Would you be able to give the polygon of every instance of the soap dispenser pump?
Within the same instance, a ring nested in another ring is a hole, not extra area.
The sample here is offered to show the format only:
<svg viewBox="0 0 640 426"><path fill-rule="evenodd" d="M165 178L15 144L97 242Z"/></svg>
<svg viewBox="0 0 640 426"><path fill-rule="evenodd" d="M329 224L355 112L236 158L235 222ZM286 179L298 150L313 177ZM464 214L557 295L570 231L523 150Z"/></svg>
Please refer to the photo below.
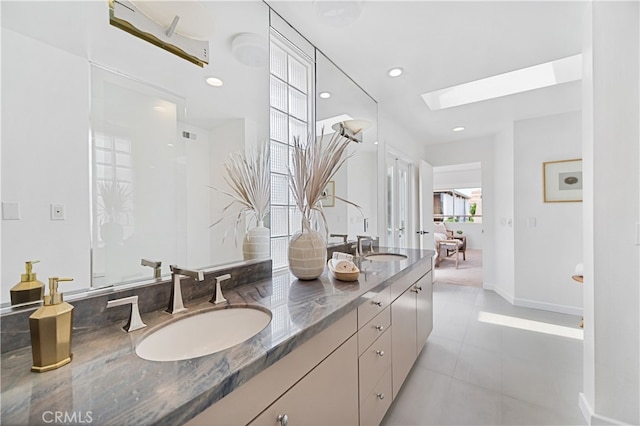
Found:
<svg viewBox="0 0 640 426"><path fill-rule="evenodd" d="M51 277L49 281L49 294L44 297L44 304L29 317L32 348L33 364L31 371L38 372L44 372L58 368L70 362L72 358L71 347L73 316L73 306L63 301L63 295L58 290L58 282L72 281L72 278L63 278Z"/></svg>
<svg viewBox="0 0 640 426"><path fill-rule="evenodd" d="M25 273L21 274L21 281L13 287L11 288L10 293L11 305L21 304L26 303L39 301L43 299L44 285L42 282L37 280L37 276L32 270L32 264L40 262L37 260L25 261Z"/></svg>

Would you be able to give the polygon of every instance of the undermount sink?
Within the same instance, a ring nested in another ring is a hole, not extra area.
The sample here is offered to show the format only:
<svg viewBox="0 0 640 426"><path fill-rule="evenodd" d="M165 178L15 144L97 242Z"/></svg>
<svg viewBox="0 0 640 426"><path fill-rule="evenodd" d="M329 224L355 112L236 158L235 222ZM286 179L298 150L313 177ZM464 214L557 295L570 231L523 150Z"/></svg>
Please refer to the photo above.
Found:
<svg viewBox="0 0 640 426"><path fill-rule="evenodd" d="M141 358L152 361L174 361L191 359L215 353L243 342L261 332L271 321L271 314L268 310L255 307L239 307L235 308L218 309L195 313L171 322L148 335L136 346L136 354Z"/></svg>
<svg viewBox="0 0 640 426"><path fill-rule="evenodd" d="M407 259L407 255L392 253L373 253L363 256L366 260L382 262L399 261Z"/></svg>

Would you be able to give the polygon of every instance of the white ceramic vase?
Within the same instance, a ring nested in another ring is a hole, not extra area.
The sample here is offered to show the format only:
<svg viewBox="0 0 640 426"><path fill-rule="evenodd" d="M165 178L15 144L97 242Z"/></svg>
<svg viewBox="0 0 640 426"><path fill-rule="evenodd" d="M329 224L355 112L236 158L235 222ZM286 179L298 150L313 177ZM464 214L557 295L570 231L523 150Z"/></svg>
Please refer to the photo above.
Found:
<svg viewBox="0 0 640 426"><path fill-rule="evenodd" d="M257 226L249 230L245 235L243 242L243 256L244 260L263 259L268 259L270 256L270 232L269 228L264 227L264 221L258 221Z"/></svg>
<svg viewBox="0 0 640 426"><path fill-rule="evenodd" d="M310 229L308 222L303 230L293 235L289 244L288 254L289 268L292 274L297 278L301 280L312 280L319 277L323 272L327 261L326 240L324 236L319 232Z"/></svg>

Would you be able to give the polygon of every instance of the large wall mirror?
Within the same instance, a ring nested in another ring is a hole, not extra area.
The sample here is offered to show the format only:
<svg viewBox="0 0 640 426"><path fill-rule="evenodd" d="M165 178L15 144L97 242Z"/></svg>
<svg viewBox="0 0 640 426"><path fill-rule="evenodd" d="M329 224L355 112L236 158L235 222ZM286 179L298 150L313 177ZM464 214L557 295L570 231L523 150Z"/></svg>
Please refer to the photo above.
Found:
<svg viewBox="0 0 640 426"><path fill-rule="evenodd" d="M326 204L323 208L330 233L347 235L349 240L355 240L358 235L375 235L377 228L377 103L321 52L316 50L316 131L318 135L324 133L327 138L333 133L337 123L358 120L365 128L354 137L358 142L351 143L349 149L350 158L336 175L332 190L340 197L358 205L360 209L338 200ZM329 240L329 244L340 242L340 236Z"/></svg>
<svg viewBox="0 0 640 426"><path fill-rule="evenodd" d="M2 304L8 304L10 288L19 281L26 260L41 260L34 268L42 282L49 276L67 276L75 278L62 291L77 291L154 278L152 269L140 265L142 257L163 262L163 276L169 273L169 264L201 269L243 260L242 237L233 235L233 217L211 228L229 199L211 187L225 190L223 162L233 153L268 140L269 71L268 67L269 9L263 2L192 2L201 21L209 24L209 64L200 67L109 24L109 3L102 2L2 2L2 203L16 215L2 217ZM223 86L207 85L208 76L220 79ZM62 216L54 219L51 208L62 208ZM245 37L234 43L234 39L243 33Z"/></svg>
<svg viewBox="0 0 640 426"><path fill-rule="evenodd" d="M109 2L6 2L2 4L2 261L0 303L9 305L9 291L19 280L27 260L41 260L34 268L40 282L51 276L75 278L60 289L68 294L126 283L150 282L154 271L140 264L142 258L163 262L162 275L168 275L170 264L202 269L243 261L241 236L233 235L233 216L211 228L229 199L210 187L225 190L223 162L233 153L258 145L269 139L269 7L261 1L182 2L197 4L212 28L209 34L210 64L200 67L109 24ZM377 103L322 54L316 50L316 112L318 131L333 132L333 124L351 119L364 120L370 125L357 137L361 142L350 144L352 157L335 178L335 194L361 206L361 211L339 201L324 208L330 232L350 236L376 233ZM222 86L209 86L206 81L210 76L222 80Z"/></svg>

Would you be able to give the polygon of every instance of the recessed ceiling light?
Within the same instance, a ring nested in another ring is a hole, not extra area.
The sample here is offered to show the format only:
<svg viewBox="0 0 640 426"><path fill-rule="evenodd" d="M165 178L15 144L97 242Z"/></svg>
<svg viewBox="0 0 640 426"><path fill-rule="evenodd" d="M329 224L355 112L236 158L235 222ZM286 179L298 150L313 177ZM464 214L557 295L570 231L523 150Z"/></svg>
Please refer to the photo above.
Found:
<svg viewBox="0 0 640 426"><path fill-rule="evenodd" d="M459 132L465 130L465 127L459 126L460 127L456 127L452 129L452 131L457 132Z"/></svg>
<svg viewBox="0 0 640 426"><path fill-rule="evenodd" d="M404 71L403 68L397 67L398 68L393 68L388 71L388 75L391 77L396 77L400 76L403 72Z"/></svg>
<svg viewBox="0 0 640 426"><path fill-rule="evenodd" d="M158 106L154 106L153 109L154 110L158 112L164 112L166 111L164 107L157 105Z"/></svg>
<svg viewBox="0 0 640 426"><path fill-rule="evenodd" d="M223 85L223 81L218 78L214 77L206 77L205 79L206 83L214 87L219 87Z"/></svg>
<svg viewBox="0 0 640 426"><path fill-rule="evenodd" d="M374 145L378 145L378 141L374 141L373 143Z"/></svg>
<svg viewBox="0 0 640 426"><path fill-rule="evenodd" d="M321 92L320 94L319 92L319 97L323 99L327 99L331 97L331 93L329 92Z"/></svg>

